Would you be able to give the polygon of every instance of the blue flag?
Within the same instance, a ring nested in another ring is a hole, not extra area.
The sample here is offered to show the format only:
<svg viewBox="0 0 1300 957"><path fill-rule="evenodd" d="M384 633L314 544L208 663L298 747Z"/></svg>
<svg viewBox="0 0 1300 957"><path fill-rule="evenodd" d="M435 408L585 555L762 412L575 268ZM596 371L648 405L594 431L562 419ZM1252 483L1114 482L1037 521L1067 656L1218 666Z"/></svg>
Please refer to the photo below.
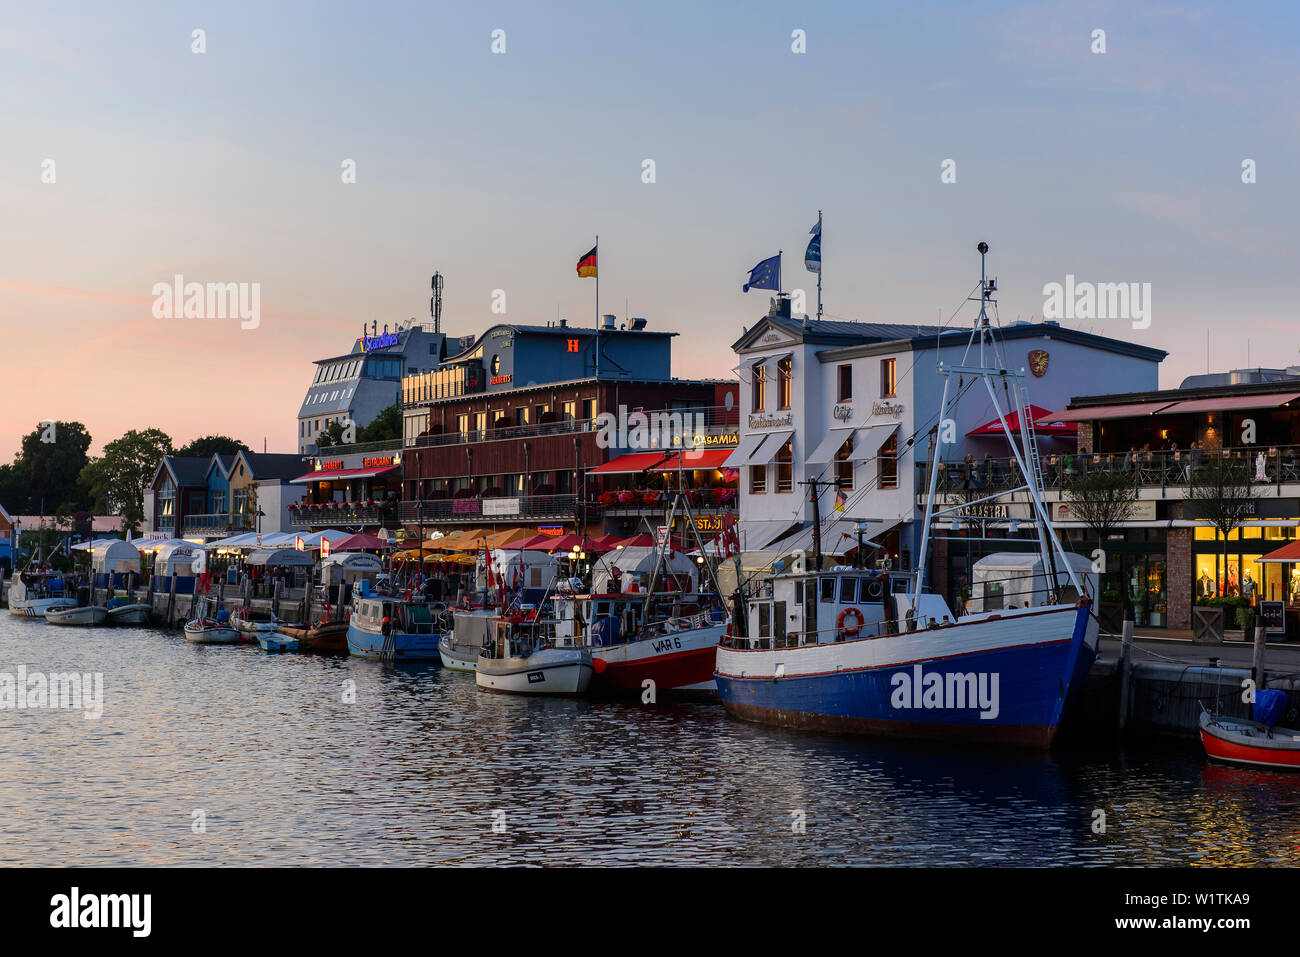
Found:
<svg viewBox="0 0 1300 957"><path fill-rule="evenodd" d="M809 243L805 255L805 264L808 271L816 273L821 273L821 220L819 215L819 220L810 231L812 238Z"/></svg>
<svg viewBox="0 0 1300 957"><path fill-rule="evenodd" d="M779 291L780 277L780 263L781 253L764 260L751 269L748 282L744 284L742 291L747 292L752 288L774 290Z"/></svg>

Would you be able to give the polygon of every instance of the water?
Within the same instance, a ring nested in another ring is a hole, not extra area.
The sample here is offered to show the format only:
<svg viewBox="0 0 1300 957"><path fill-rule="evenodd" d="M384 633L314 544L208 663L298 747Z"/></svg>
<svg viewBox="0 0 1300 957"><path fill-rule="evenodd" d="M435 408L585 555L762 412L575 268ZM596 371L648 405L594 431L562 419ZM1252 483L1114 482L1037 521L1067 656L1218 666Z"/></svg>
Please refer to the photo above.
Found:
<svg viewBox="0 0 1300 957"><path fill-rule="evenodd" d="M472 675L301 655L268 655L256 646L191 646L179 635L140 629L63 628L0 616L0 671L103 672L104 717L87 721L80 711L0 711L1 864L84 865L728 864L733 865L1293 865L1300 862L1297 777L1208 766L1195 744L1171 743L1047 756L899 744L783 731L734 721L715 704L644 705L516 698L478 692ZM1092 833L1094 808L1107 813L1106 834ZM346 681L355 681L355 704L342 701ZM202 812L205 830L195 834L196 812ZM806 832L793 833L800 810Z"/></svg>

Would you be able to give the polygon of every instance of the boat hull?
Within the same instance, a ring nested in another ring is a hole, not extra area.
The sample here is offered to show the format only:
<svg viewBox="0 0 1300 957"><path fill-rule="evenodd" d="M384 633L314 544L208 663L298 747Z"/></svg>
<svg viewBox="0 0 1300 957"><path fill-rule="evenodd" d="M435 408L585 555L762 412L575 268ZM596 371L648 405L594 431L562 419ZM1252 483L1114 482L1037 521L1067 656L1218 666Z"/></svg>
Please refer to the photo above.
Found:
<svg viewBox="0 0 1300 957"><path fill-rule="evenodd" d="M258 634L257 639L262 648L269 653L280 653L299 650L299 639L285 634L263 632Z"/></svg>
<svg viewBox="0 0 1300 957"><path fill-rule="evenodd" d="M650 681L657 693L708 695L716 694L717 688L714 676L718 644L727 627L722 623L702 628L668 633L659 637L610 646L592 646L590 650L596 662L590 688L592 693L613 695L642 694Z"/></svg>
<svg viewBox="0 0 1300 957"><path fill-rule="evenodd" d="M51 598L21 599L10 598L9 611L11 615L30 618L45 618L45 612L50 609L71 608L76 607L76 600L71 598L52 597Z"/></svg>
<svg viewBox="0 0 1300 957"><path fill-rule="evenodd" d="M349 624L346 634L348 651L351 656L372 660L403 662L441 662L438 646L441 634L414 634L393 630L387 635L361 628L355 621Z"/></svg>
<svg viewBox="0 0 1300 957"><path fill-rule="evenodd" d="M591 655L583 648L553 648L541 650L527 656L496 658L478 657L475 670L477 686L484 691L507 694L573 696L583 695L588 689L594 670Z"/></svg>
<svg viewBox="0 0 1300 957"><path fill-rule="evenodd" d="M138 603L108 609L108 623L115 625L147 625L149 620L150 606L144 603Z"/></svg>
<svg viewBox="0 0 1300 957"><path fill-rule="evenodd" d="M451 635L444 635L439 643L439 653L442 665L447 670L471 673L475 673L480 647L456 643Z"/></svg>
<svg viewBox="0 0 1300 957"><path fill-rule="evenodd" d="M108 609L101 606L76 606L72 607L53 607L46 610L45 617L48 622L55 625L70 626L95 626L105 624L108 618Z"/></svg>
<svg viewBox="0 0 1300 957"><path fill-rule="evenodd" d="M1230 718L1202 713L1199 726L1200 737L1208 758L1220 763L1284 771L1300 771L1300 732L1284 728L1273 728L1271 736L1266 726L1243 718Z"/></svg>
<svg viewBox="0 0 1300 957"><path fill-rule="evenodd" d="M349 653L347 636L348 628L347 622L329 622L320 624L309 629L291 626L280 626L279 633L299 639L298 651L304 653L345 655Z"/></svg>
<svg viewBox="0 0 1300 957"><path fill-rule="evenodd" d="M719 696L729 713L746 720L808 730L908 738L962 741L1048 748L1080 675L1086 674L1095 656L1097 626L1087 606L1066 606L1007 615L988 616L935 629L828 644L749 651L719 647L716 674Z"/></svg>
<svg viewBox="0 0 1300 957"><path fill-rule="evenodd" d="M235 629L223 626L217 627L193 628L188 624L184 628L186 640L190 643L224 645L237 644L246 639Z"/></svg>

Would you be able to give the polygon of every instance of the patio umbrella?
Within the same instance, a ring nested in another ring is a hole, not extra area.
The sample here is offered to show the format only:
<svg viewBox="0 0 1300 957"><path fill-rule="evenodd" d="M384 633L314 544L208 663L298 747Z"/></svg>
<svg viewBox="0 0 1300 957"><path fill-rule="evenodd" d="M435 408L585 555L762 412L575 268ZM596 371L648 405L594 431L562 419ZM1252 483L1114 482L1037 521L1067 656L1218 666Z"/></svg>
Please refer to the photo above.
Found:
<svg viewBox="0 0 1300 957"><path fill-rule="evenodd" d="M612 543L612 548L651 548L655 546L654 538L648 534L641 534L622 539Z"/></svg>
<svg viewBox="0 0 1300 957"><path fill-rule="evenodd" d="M338 540L331 542L331 551L379 550L391 547L388 541L373 535L362 533L357 533Z"/></svg>

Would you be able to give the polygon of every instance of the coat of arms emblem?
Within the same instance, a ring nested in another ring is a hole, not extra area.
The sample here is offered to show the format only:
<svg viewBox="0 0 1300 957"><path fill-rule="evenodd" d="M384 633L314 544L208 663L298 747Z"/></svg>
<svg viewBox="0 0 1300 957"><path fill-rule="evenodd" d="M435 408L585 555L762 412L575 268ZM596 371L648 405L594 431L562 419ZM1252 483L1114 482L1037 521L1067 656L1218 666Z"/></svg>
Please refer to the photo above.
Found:
<svg viewBox="0 0 1300 957"><path fill-rule="evenodd" d="M1047 351L1039 349L1035 349L1028 352L1028 360L1031 373L1036 377L1042 377L1047 372L1050 357Z"/></svg>

